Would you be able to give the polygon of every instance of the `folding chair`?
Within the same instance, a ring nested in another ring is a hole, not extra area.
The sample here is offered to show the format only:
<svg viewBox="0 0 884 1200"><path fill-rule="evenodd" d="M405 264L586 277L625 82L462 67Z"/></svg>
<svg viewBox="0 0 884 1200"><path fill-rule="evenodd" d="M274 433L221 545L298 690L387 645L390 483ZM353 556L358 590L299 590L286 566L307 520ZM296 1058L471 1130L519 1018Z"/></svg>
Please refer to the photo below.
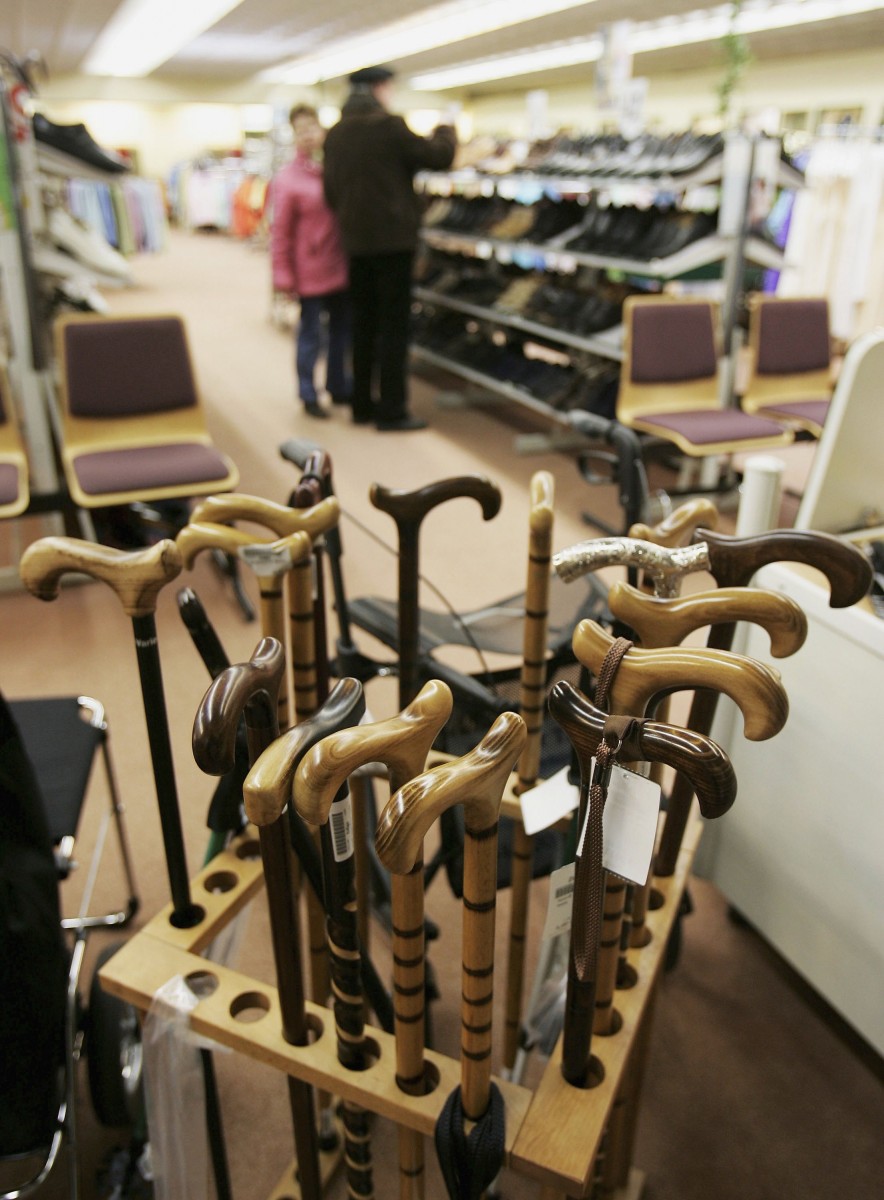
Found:
<svg viewBox="0 0 884 1200"><path fill-rule="evenodd" d="M29 486L28 463L17 422L5 365L0 361L0 517L14 517L24 512L29 503Z"/></svg>
<svg viewBox="0 0 884 1200"><path fill-rule="evenodd" d="M743 412L771 419L814 437L819 437L828 412L832 394L828 302L823 298L785 298L755 294L749 298L749 330L750 376L742 400Z"/></svg>
<svg viewBox="0 0 884 1200"><path fill-rule="evenodd" d="M633 295L624 303L625 350L616 415L621 424L671 442L685 455L702 457L781 447L793 441L793 433L771 419L721 406L719 372L718 306L707 300Z"/></svg>

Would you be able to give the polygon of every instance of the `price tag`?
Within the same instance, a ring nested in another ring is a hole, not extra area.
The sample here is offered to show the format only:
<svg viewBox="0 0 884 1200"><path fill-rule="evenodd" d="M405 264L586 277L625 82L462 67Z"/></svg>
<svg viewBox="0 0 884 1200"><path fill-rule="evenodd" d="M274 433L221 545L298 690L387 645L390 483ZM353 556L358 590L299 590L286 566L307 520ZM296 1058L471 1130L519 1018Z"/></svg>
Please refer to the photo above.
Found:
<svg viewBox="0 0 884 1200"><path fill-rule="evenodd" d="M292 568L292 556L290 547L286 545L279 546L268 543L257 543L251 545L241 546L238 550L238 557L243 561L260 577L270 577L282 574Z"/></svg>
<svg viewBox="0 0 884 1200"><path fill-rule="evenodd" d="M552 872L549 878L549 898L545 924L542 933L542 939L546 940L568 932L571 924L575 878L575 863L570 863Z"/></svg>
<svg viewBox="0 0 884 1200"><path fill-rule="evenodd" d="M354 851L353 836L352 804L349 794L343 799L336 801L331 805L329 819L335 862L341 862L350 858Z"/></svg>
<svg viewBox="0 0 884 1200"><path fill-rule="evenodd" d="M657 783L615 764L612 770L603 817L603 864L605 869L640 886L645 884L649 875L655 842L660 803L661 788ZM577 853L582 854L586 828L584 821Z"/></svg>
<svg viewBox="0 0 884 1200"><path fill-rule="evenodd" d="M579 787L568 782L568 768L564 767L554 775L520 796L523 823L526 833L532 836L551 825L577 808L579 801Z"/></svg>

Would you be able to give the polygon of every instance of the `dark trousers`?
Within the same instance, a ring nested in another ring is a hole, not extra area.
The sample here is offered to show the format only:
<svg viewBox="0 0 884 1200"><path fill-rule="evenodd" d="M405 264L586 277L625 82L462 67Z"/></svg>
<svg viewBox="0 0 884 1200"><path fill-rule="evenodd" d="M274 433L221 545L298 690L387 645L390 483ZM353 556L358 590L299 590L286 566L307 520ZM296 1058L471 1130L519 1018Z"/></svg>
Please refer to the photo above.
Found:
<svg viewBox="0 0 884 1200"><path fill-rule="evenodd" d="M300 398L306 404L316 404L318 399L315 377L315 370L323 339L323 314L327 320L328 341L326 371L326 388L336 399L347 399L351 393L348 365L351 331L350 304L346 290L300 298L300 321L296 346L296 366Z"/></svg>
<svg viewBox="0 0 884 1200"><path fill-rule="evenodd" d="M356 419L396 420L406 415L408 410L407 369L413 253L405 252L377 255L359 255L350 257L350 290L353 318L353 414ZM377 404L374 400L373 381L376 374L378 383Z"/></svg>

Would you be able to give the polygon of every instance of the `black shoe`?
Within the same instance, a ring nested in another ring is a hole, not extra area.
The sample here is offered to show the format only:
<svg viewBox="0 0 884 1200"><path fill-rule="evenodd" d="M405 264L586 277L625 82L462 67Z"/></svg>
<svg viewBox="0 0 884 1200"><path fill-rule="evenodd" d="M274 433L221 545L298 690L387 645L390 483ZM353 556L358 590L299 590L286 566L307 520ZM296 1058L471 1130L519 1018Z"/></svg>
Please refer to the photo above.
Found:
<svg viewBox="0 0 884 1200"><path fill-rule="evenodd" d="M428 423L420 418L409 416L404 416L390 420L378 420L376 424L377 429L381 432L396 431L414 431L428 428Z"/></svg>
<svg viewBox="0 0 884 1200"><path fill-rule="evenodd" d="M106 151L96 143L83 124L67 125L57 125L38 112L33 118L33 131L36 139L52 147L110 173L121 173L130 171L130 166L123 158L111 151Z"/></svg>
<svg viewBox="0 0 884 1200"><path fill-rule="evenodd" d="M304 412L306 415L316 419L328 419L329 414L316 402L304 404Z"/></svg>
<svg viewBox="0 0 884 1200"><path fill-rule="evenodd" d="M331 393L330 394L332 405L337 406L350 406L352 402L352 396L346 395L347 396Z"/></svg>

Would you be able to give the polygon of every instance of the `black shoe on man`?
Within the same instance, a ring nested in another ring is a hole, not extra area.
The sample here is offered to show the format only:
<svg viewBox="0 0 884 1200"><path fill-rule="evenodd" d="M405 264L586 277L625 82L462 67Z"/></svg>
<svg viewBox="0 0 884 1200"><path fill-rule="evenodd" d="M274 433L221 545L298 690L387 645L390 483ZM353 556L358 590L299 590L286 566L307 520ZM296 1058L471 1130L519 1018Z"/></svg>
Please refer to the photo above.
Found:
<svg viewBox="0 0 884 1200"><path fill-rule="evenodd" d="M426 421L416 417L408 415L389 420L379 420L375 423L379 432L405 431L414 431L426 429L429 425Z"/></svg>
<svg viewBox="0 0 884 1200"><path fill-rule="evenodd" d="M326 420L329 416L327 411L320 406L318 402L304 403L304 411L306 415L316 419Z"/></svg>

